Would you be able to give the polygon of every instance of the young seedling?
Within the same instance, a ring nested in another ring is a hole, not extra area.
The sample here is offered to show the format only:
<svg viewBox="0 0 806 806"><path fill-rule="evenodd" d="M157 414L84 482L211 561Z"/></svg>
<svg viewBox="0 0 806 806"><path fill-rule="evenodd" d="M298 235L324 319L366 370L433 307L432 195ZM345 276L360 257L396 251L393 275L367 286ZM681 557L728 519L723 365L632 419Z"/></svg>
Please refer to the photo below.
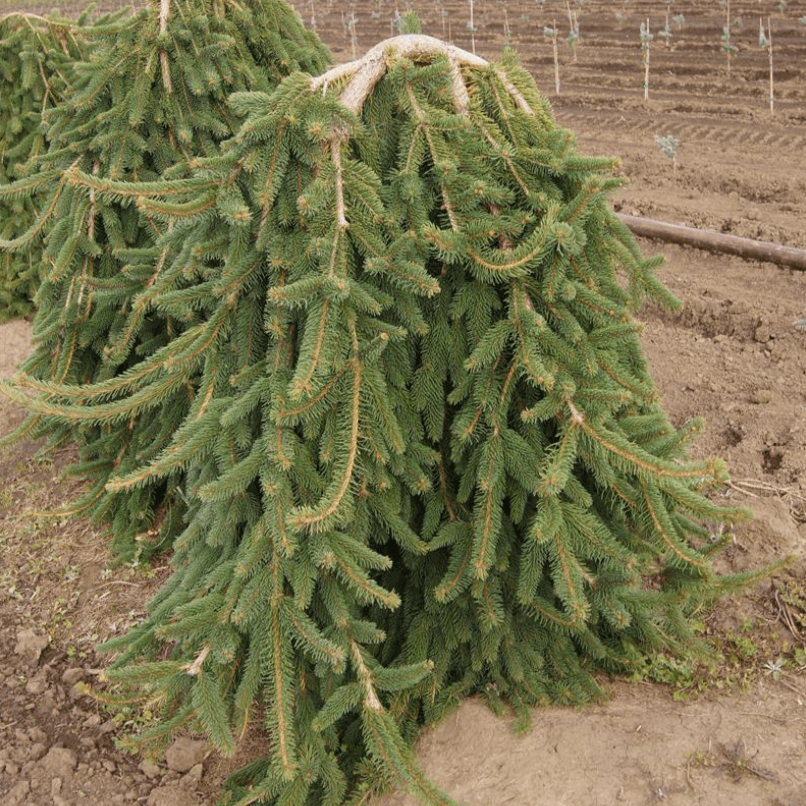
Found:
<svg viewBox="0 0 806 806"><path fill-rule="evenodd" d="M769 65L769 94L770 114L774 116L774 81L772 36L771 29L771 22L769 17L766 35L761 17L759 22L760 26L759 31L759 46L768 51Z"/></svg>
<svg viewBox="0 0 806 806"><path fill-rule="evenodd" d="M672 35L669 23L669 7L667 3L665 19L665 26L663 30L659 32L659 36L664 40L665 47L669 47L669 41Z"/></svg>
<svg viewBox="0 0 806 806"><path fill-rule="evenodd" d="M409 9L401 13L397 10L391 24L394 30L401 34L417 34L421 33L421 23L416 11Z"/></svg>
<svg viewBox="0 0 806 806"><path fill-rule="evenodd" d="M502 1L499 5L503 12L504 24L504 43L505 47L509 47L511 43L511 30L508 19L507 3Z"/></svg>
<svg viewBox="0 0 806 806"><path fill-rule="evenodd" d="M774 660L769 660L764 663L762 667L765 673L772 676L776 680L780 678L785 662L784 658L780 657Z"/></svg>
<svg viewBox="0 0 806 806"><path fill-rule="evenodd" d="M640 26L640 36L642 56L642 61L644 68L644 80L643 84L644 94L644 101L648 104L649 94L649 77L650 55L650 43L654 36L650 33L649 18L646 22L642 22Z"/></svg>
<svg viewBox="0 0 806 806"><path fill-rule="evenodd" d="M684 27L685 22L685 18L683 13L673 16L673 19L679 31Z"/></svg>
<svg viewBox="0 0 806 806"><path fill-rule="evenodd" d="M354 12L351 12L348 22L348 27L350 35L351 48L353 59L356 59L357 49L357 33L356 28L357 18Z"/></svg>
<svg viewBox="0 0 806 806"><path fill-rule="evenodd" d="M441 23L442 31L442 38L445 39L446 35L446 22L447 12L444 7L444 0L435 0L436 5L437 9L437 14L440 19Z"/></svg>
<svg viewBox="0 0 806 806"><path fill-rule="evenodd" d="M559 63L558 58L557 33L556 22L554 22L552 27L544 27L544 36L552 41L555 78L555 92L558 96L560 93Z"/></svg>
<svg viewBox="0 0 806 806"><path fill-rule="evenodd" d="M569 29L568 42L570 58L573 63L577 62L576 46L579 39L579 27L576 12L571 10L570 4L569 0L567 0L567 7L569 23Z"/></svg>
<svg viewBox="0 0 806 806"><path fill-rule="evenodd" d="M357 45L357 37L356 28L357 18L354 12L351 9L349 18L345 16L344 12L342 12L342 22L345 38L349 37L351 45L353 59L356 59Z"/></svg>
<svg viewBox="0 0 806 806"><path fill-rule="evenodd" d="M673 173L676 177L676 157L678 142L676 138L670 134L665 136L656 136L656 143L659 147L665 156L672 160L673 168Z"/></svg>
<svg viewBox="0 0 806 806"><path fill-rule="evenodd" d="M727 0L726 7L726 24L723 28L722 43L722 49L726 54L726 62L727 76L730 77L731 65L731 58L737 51L731 42L730 0Z"/></svg>

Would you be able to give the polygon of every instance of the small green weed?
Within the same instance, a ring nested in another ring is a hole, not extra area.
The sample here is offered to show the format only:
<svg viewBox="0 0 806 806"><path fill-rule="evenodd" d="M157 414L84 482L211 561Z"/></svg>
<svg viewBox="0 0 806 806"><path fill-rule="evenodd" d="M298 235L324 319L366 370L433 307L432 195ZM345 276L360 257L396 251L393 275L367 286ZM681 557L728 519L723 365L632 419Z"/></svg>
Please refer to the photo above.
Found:
<svg viewBox="0 0 806 806"><path fill-rule="evenodd" d="M744 617L736 628L730 629L708 640L714 654L706 659L678 658L666 652L648 656L630 678L631 682L650 681L671 686L673 698L677 700L693 699L710 692L730 693L746 692L761 675L768 675L778 680L782 674L806 670L806 648L782 640L778 632L769 630L769 626ZM793 602L804 601L789 588L786 596ZM705 624L699 624L696 631L705 633Z"/></svg>
<svg viewBox="0 0 806 806"><path fill-rule="evenodd" d="M715 749L719 752L713 752L710 741L708 751L698 750L686 754L687 770L692 767L718 769L737 782L748 776L753 776L774 782L779 780L778 774L774 771L762 766L755 761L756 754L749 754L744 740L740 738L733 745L717 744Z"/></svg>
<svg viewBox="0 0 806 806"><path fill-rule="evenodd" d="M687 766L705 768L712 768L716 766L717 761L716 756L710 751L696 750L686 754L687 762Z"/></svg>

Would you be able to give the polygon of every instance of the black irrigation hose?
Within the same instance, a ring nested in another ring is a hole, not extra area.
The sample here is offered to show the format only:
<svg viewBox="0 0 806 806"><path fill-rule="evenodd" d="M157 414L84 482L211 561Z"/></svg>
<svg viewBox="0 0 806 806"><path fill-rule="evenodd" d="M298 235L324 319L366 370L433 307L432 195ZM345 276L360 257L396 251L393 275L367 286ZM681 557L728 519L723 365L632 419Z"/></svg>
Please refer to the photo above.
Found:
<svg viewBox="0 0 806 806"><path fill-rule="evenodd" d="M761 241L705 230L619 213L618 217L637 236L676 243L710 251L736 255L746 259L766 261L806 272L806 250L770 242Z"/></svg>

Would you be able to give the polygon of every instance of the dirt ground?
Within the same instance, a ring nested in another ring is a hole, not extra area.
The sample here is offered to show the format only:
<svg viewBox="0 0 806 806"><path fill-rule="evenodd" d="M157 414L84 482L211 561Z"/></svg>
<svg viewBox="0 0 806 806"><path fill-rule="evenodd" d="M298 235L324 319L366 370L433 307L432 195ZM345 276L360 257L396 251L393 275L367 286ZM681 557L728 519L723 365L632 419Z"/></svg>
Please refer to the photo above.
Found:
<svg viewBox="0 0 806 806"><path fill-rule="evenodd" d="M806 333L794 324L806 314L806 275L779 267L660 243L642 242L643 250L667 256L659 275L685 305L677 315L645 307L643 342L667 409L676 424L700 414L707 423L692 452L725 457L733 479L724 496L754 509L756 520L740 528L721 562L725 571L747 570L786 555L795 557L788 569L703 616L703 628L723 660L710 667L691 667L672 658L654 660L638 681L604 681L613 693L609 702L584 709L548 708L534 712L534 731L522 737L475 699L419 741L418 754L427 773L455 799L470 806L494 803L516 806L641 806L659 803L746 806L806 806L806 412ZM582 152L619 156L630 183L612 199L619 211L806 248L806 23L806 3L731 2L731 71L721 46L726 7L685 0L670 3L670 46L663 45L664 3L588 0L574 4L580 32L574 62L566 42L568 19L565 0L475 0L473 33L466 0L424 0L409 4L420 12L425 33L451 39L460 46L494 58L509 39L552 102L557 120L577 134ZM0 451L0 806L74 806L81 803L213 804L224 773L240 765L263 744L256 734L236 759L220 760L200 746L182 742L155 765L117 749L119 737L142 723L135 712L113 715L84 694L79 683L96 681L104 662L93 651L94 644L136 622L146 601L168 574L167 566L111 568L103 531L77 518L47 518L42 514L76 499L80 482L59 476L70 454L36 458L34 445L25 443ZM346 3L305 0L296 4L307 24L313 20L340 60L352 58L350 19L353 14L357 54L391 33L396 7L392 0ZM0 376L8 376L29 348L29 325L19 320L0 326ZM775 115L769 111L768 55L758 47L758 16L771 19L775 66ZM649 104L645 104L638 25L649 17L652 32ZM552 50L542 28L555 25L559 29L561 94L555 95ZM12 430L23 413L0 400L0 436ZM676 164L661 152L655 137L677 137ZM403 794L377 800L384 806L410 804Z"/></svg>

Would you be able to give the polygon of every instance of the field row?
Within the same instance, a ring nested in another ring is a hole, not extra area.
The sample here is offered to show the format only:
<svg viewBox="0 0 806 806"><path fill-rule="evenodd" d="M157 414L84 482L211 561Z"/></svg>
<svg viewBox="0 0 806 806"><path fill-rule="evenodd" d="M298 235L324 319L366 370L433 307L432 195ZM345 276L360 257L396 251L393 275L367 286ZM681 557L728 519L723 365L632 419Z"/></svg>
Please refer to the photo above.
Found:
<svg viewBox="0 0 806 806"><path fill-rule="evenodd" d="M548 32L556 29L561 93L613 94L615 98L643 96L644 70L639 26L650 20L650 95L661 101L672 95L708 97L713 105L733 106L739 100L754 99L762 110L769 102L769 50L759 44L759 19L763 21L765 36L773 41L775 97L779 112L800 118L806 106L806 3L733 2L729 18L727 4L707 8L692 0L673 2L613 2L602 0L578 0L570 5L556 0L537 3L524 0L474 0L472 21L470 0L415 0L406 4L392 0L355 0L349 4L330 0L294 0L307 26L316 28L341 60L352 58L380 40L398 32L394 21L405 8L413 8L421 19L424 33L440 37L488 58L497 58L506 45L513 46L546 93L554 95L553 44ZM570 34L569 10L579 38ZM731 22L729 39L724 39L728 18ZM668 7L668 36L663 35Z"/></svg>

